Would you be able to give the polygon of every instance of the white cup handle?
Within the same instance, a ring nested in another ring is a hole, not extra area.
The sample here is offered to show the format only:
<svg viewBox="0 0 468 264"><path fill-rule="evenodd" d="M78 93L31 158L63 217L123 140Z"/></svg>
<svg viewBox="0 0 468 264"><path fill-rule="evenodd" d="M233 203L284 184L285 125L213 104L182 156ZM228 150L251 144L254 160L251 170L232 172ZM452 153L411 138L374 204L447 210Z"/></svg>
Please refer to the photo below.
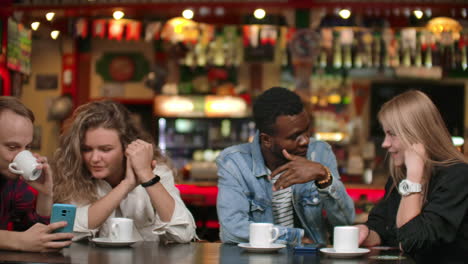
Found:
<svg viewBox="0 0 468 264"><path fill-rule="evenodd" d="M272 243L276 240L277 240L280 234L280 232L278 228L274 227L271 229L271 230L275 232L275 233L274 237L270 240L270 243Z"/></svg>
<svg viewBox="0 0 468 264"><path fill-rule="evenodd" d="M10 163L8 167L10 171L11 172L17 174L23 174L23 171L15 169L14 167L18 166L15 164L17 163Z"/></svg>
<svg viewBox="0 0 468 264"><path fill-rule="evenodd" d="M113 223L111 226L111 239L117 240L118 239L118 235L117 231L118 227L118 223Z"/></svg>

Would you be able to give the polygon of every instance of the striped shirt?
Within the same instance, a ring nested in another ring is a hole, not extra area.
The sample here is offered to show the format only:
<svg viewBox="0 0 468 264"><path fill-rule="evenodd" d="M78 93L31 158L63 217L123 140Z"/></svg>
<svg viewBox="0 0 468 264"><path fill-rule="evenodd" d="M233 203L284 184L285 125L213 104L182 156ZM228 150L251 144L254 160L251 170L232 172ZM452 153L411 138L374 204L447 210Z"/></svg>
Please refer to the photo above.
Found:
<svg viewBox="0 0 468 264"><path fill-rule="evenodd" d="M279 190L273 192L272 204L274 223L281 226L288 227L294 227L294 215L292 201L292 188L290 185L289 187ZM277 175L270 181L274 184L281 174Z"/></svg>

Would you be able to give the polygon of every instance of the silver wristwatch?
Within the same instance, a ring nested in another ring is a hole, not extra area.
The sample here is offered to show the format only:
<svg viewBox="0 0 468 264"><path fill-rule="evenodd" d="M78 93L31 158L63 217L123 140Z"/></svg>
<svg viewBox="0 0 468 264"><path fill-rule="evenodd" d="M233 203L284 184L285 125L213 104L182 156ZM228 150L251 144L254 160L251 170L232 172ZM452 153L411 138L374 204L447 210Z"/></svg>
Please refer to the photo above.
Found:
<svg viewBox="0 0 468 264"><path fill-rule="evenodd" d="M407 196L413 193L419 193L422 191L422 187L421 184L412 182L406 179L405 179L401 181L398 187L398 192L403 196Z"/></svg>

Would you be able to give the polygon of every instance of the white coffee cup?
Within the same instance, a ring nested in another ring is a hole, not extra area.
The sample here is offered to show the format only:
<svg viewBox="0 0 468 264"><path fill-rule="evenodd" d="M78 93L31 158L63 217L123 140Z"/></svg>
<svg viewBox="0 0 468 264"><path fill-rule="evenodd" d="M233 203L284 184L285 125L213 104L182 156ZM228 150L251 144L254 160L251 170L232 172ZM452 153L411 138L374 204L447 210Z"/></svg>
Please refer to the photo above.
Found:
<svg viewBox="0 0 468 264"><path fill-rule="evenodd" d="M128 218L111 218L110 221L110 226L109 239L112 241L132 241L133 235L133 220Z"/></svg>
<svg viewBox="0 0 468 264"><path fill-rule="evenodd" d="M270 247L273 242L278 238L280 233L278 228L274 227L273 224L269 223L251 223L250 226L250 245L254 247ZM275 235L273 235L273 231L275 231Z"/></svg>
<svg viewBox="0 0 468 264"><path fill-rule="evenodd" d="M334 247L335 251L340 252L355 252L359 247L358 241L359 237L359 230L357 227L353 226L336 226L334 229Z"/></svg>
<svg viewBox="0 0 468 264"><path fill-rule="evenodd" d="M37 169L38 164L37 159L31 152L27 150L23 150L17 154L12 162L8 167L10 172L17 174L21 174L25 180L32 181L36 180L41 176L42 170Z"/></svg>

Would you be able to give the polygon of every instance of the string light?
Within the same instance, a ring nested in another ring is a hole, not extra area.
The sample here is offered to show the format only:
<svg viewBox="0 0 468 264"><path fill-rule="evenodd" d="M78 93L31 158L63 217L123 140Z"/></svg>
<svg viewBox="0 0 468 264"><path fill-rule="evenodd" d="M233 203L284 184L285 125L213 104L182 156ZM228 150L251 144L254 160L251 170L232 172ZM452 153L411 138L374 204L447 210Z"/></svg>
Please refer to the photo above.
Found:
<svg viewBox="0 0 468 264"><path fill-rule="evenodd" d="M50 34L51 38L55 40L56 39L57 39L60 33L61 32L57 30L53 30Z"/></svg>
<svg viewBox="0 0 468 264"><path fill-rule="evenodd" d="M39 28L40 24L40 22L35 21L37 22L32 22L31 25L31 29L35 31Z"/></svg>
<svg viewBox="0 0 468 264"><path fill-rule="evenodd" d="M47 20L48 21L52 21L55 15L55 13L53 12L48 12L48 14L47 12L45 16Z"/></svg>

